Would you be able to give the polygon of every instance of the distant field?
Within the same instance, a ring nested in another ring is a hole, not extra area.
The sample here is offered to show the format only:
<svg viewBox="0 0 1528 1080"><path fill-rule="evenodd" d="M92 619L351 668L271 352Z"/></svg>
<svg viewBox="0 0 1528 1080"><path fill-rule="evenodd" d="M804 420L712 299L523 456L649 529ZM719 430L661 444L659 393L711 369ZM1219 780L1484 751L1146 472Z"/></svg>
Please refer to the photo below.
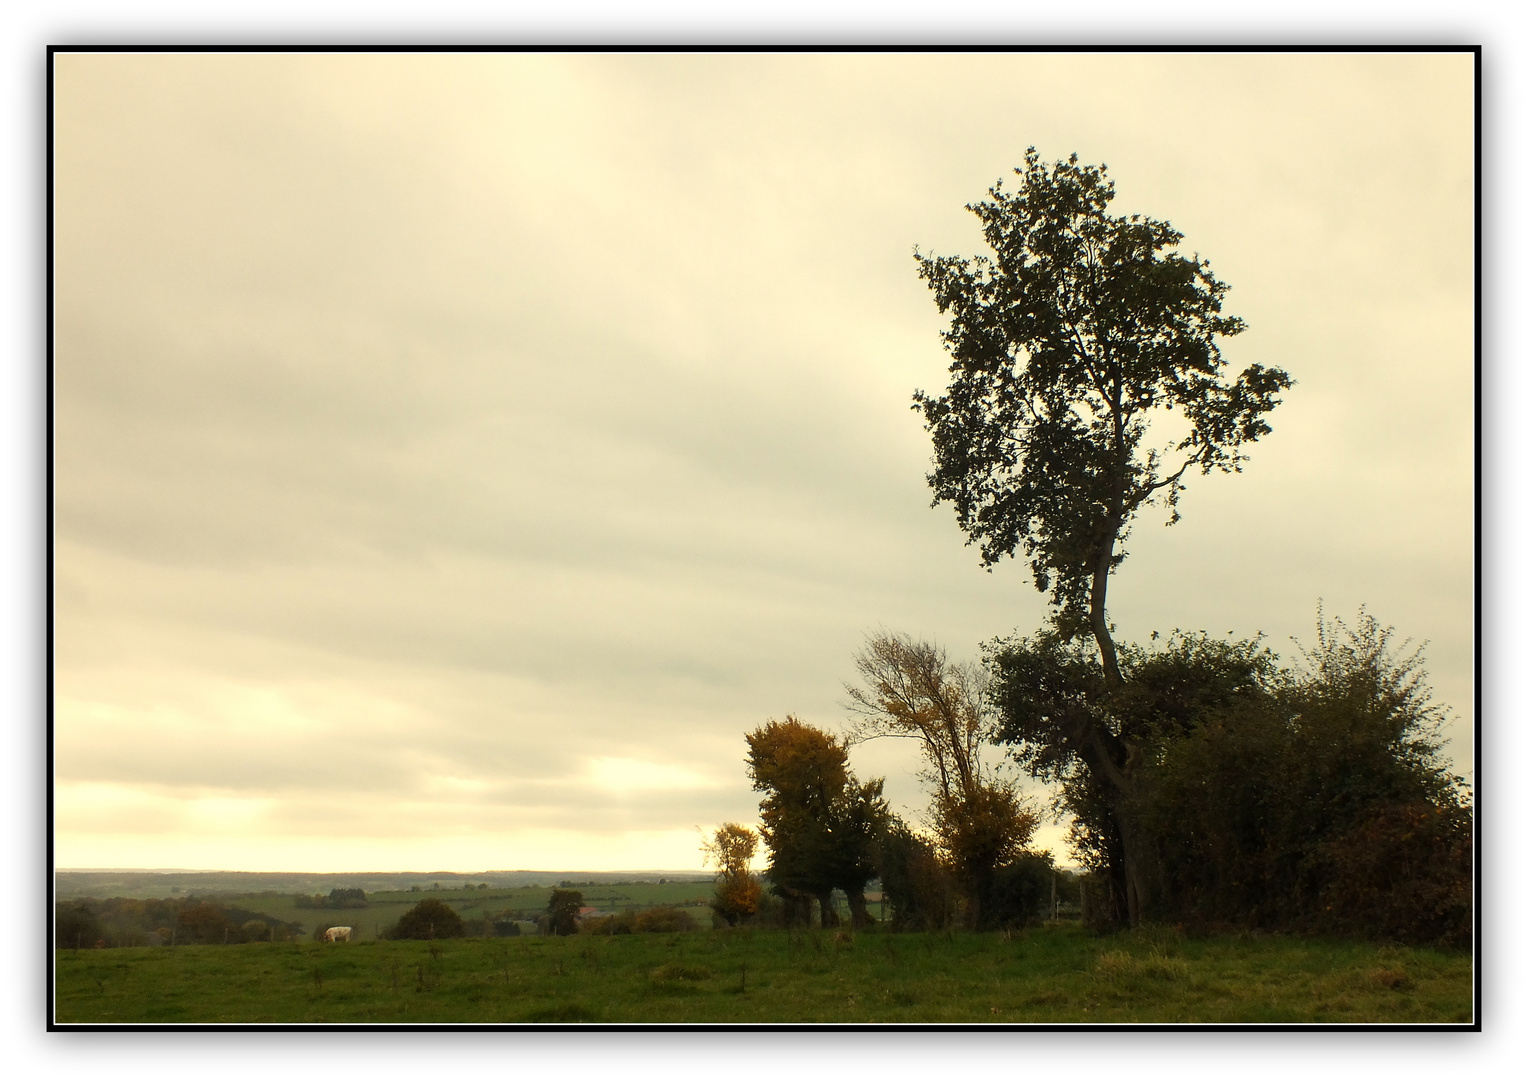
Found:
<svg viewBox="0 0 1528 1080"><path fill-rule="evenodd" d="M546 912L552 888L527 886L518 888L449 889L368 893L366 908L297 908L293 895L261 896L220 895L220 899L239 907L286 921L295 921L310 931L318 924L352 924L360 940L376 939L378 929L385 929L415 904L428 897L445 901L465 919L480 918L510 910L515 918L531 920ZM588 906L615 913L629 907L642 909L659 906L683 906L702 927L710 926L709 900L714 888L709 881L659 884L599 885L577 887Z"/></svg>
<svg viewBox="0 0 1528 1080"><path fill-rule="evenodd" d="M56 1006L59 1023L893 1023L1467 1023L1473 1018L1471 960L1468 954L1274 937L1190 939L1164 932L1140 932L1101 938L1062 924L1014 934L857 934L747 930L607 937L462 939L444 941L170 947L57 952Z"/></svg>
<svg viewBox="0 0 1528 1080"><path fill-rule="evenodd" d="M644 878L655 883L661 878L710 881L712 877L702 872L657 871L644 873L561 871L492 871L481 874L461 874L452 872L367 874L348 873L312 874L216 871L93 871L61 870L54 873L57 898L96 897L165 898L176 896L246 896L262 893L327 893L334 888L361 888L368 892L407 891L416 886L427 891L437 884L448 891L488 883L492 889L511 890L526 886L550 889L564 880L605 885Z"/></svg>

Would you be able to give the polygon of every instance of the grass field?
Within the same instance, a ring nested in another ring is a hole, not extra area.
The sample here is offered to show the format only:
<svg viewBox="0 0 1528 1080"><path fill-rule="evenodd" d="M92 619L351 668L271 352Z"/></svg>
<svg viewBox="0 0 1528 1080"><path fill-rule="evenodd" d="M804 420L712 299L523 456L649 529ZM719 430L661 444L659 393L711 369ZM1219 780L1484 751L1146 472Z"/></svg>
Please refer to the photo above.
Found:
<svg viewBox="0 0 1528 1080"><path fill-rule="evenodd" d="M1194 939L1156 930L1100 938L1065 924L1009 934L910 934L751 930L599 937L368 941L336 945L264 944L58 951L55 1015L59 1023L697 1023L1469 1023L1473 1019L1471 961L1469 955L1355 943L1268 937Z"/></svg>
<svg viewBox="0 0 1528 1080"><path fill-rule="evenodd" d="M219 900L288 922L296 922L309 931L319 925L353 925L358 940L371 940L422 899L433 898L447 903L465 919L476 919L511 909L517 919L532 920L546 912L552 887L529 886L509 888L382 891L367 894L366 908L298 908L292 894L262 895L219 894ZM689 912L702 927L711 925L709 901L715 888L710 881L688 882L578 885L587 905L616 913L628 907L680 906Z"/></svg>

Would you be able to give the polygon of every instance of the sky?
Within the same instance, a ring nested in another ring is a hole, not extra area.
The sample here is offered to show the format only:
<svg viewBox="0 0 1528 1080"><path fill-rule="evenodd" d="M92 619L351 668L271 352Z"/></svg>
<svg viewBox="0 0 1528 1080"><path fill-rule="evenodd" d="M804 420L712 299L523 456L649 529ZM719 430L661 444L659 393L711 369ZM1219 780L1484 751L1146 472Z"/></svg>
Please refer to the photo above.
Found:
<svg viewBox="0 0 1528 1080"><path fill-rule="evenodd" d="M269 870L700 869L700 831L757 818L743 733L787 713L840 733L855 650L881 628L935 640L964 660L994 637L1039 629L1047 609L1022 561L984 571L946 506L929 506L930 443L910 398L948 384L941 323L912 253L980 254L978 221L963 208L1022 162L1025 148L1109 165L1119 211L1168 219L1231 287L1225 308L1250 328L1223 348L1229 368L1276 364L1297 379L1240 475L1193 478L1171 529L1151 510L1137 520L1109 598L1122 640L1178 629L1265 636L1287 658L1314 639L1317 606L1351 622L1361 607L1425 650L1457 769L1468 774L1473 751L1473 70L1469 54L67 54L56 56L54 112L54 767L56 866ZM911 744L858 745L850 763L916 821L924 805ZM1063 823L1047 821L1038 839L1067 864Z"/></svg>

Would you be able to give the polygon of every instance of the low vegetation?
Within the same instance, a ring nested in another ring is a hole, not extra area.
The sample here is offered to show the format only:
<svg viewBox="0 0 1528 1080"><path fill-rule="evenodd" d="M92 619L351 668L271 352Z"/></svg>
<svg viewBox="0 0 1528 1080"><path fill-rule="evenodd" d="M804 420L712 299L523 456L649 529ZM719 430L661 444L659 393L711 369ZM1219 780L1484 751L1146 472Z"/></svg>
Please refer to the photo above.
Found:
<svg viewBox="0 0 1528 1080"><path fill-rule="evenodd" d="M1333 1023L1466 1024L1473 1020L1471 960L1468 953L1282 936L1191 937L1151 927L1097 937L1075 924L1052 924L1024 931L915 933L730 929L709 932L323 944L253 944L237 949L202 947L61 950L57 955L57 1020L63 1024L330 1023L944 1024Z"/></svg>

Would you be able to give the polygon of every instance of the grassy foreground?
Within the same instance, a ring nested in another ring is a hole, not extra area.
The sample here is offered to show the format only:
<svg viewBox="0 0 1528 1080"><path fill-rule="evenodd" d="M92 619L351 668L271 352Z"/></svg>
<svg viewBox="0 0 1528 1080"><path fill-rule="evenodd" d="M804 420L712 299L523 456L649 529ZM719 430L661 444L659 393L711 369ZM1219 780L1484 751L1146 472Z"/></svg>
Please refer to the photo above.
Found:
<svg viewBox="0 0 1528 1080"><path fill-rule="evenodd" d="M1464 954L1353 943L1266 937L1194 939L1151 929L1102 939L1065 924L1009 934L844 934L749 929L658 935L219 946L57 951L56 1003L58 1023L865 1023L1470 1023L1473 1017L1471 959Z"/></svg>

